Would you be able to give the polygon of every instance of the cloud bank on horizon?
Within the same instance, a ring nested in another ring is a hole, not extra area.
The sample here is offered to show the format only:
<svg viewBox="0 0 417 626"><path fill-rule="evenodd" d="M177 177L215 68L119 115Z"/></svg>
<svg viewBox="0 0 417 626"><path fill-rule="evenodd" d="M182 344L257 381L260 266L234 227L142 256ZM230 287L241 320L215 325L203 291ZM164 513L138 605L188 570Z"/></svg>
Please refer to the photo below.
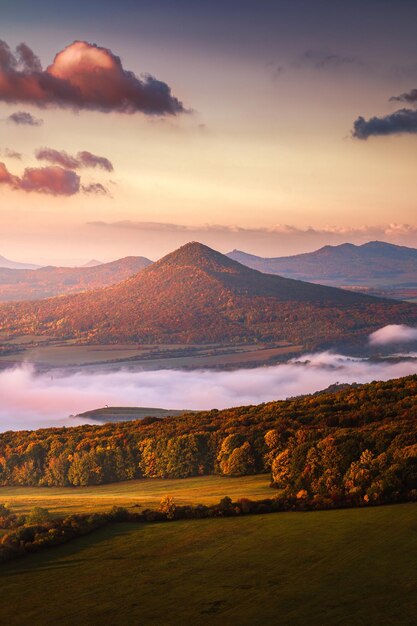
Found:
<svg viewBox="0 0 417 626"><path fill-rule="evenodd" d="M0 393L2 400L0 408L0 431L11 429L32 429L49 426L77 425L81 422L67 416L107 405L120 406L145 406L175 409L190 409L199 410L261 403L314 392L336 383L364 383L376 380L385 380L417 373L416 361L405 360L398 362L371 362L328 352L313 354L308 354L284 364L274 366L223 372L219 371L190 371L166 370L131 372L124 370L113 372L77 373L54 375L53 381L50 374L36 374L30 364L0 372Z"/></svg>
<svg viewBox="0 0 417 626"><path fill-rule="evenodd" d="M43 70L39 59L25 43L19 44L14 54L6 42L0 40L0 101L8 103L24 103L43 108L66 108L75 111L87 110L107 113L114 112L129 114L140 112L146 115L156 116L175 115L186 112L182 102L172 95L170 86L148 74L141 79L123 67L121 59L109 49L83 41L75 41L56 54L52 64Z"/></svg>

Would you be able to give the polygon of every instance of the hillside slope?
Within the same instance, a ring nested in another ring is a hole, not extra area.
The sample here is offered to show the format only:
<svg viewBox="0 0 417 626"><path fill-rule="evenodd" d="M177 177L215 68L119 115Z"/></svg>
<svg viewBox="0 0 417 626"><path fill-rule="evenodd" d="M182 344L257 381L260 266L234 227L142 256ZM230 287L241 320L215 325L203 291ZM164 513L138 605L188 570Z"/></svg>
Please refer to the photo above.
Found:
<svg viewBox="0 0 417 626"><path fill-rule="evenodd" d="M26 269L10 269L0 268L0 301L31 300L49 297L65 293L72 293L106 286L117 283L141 270L151 264L150 260L143 257L135 257L131 256L107 263L90 265L82 267L60 267L48 266L33 270Z"/></svg>
<svg viewBox="0 0 417 626"><path fill-rule="evenodd" d="M339 286L348 284L353 285L391 286L394 284L409 283L417 285L417 249L376 241L360 245L356 245L348 243L336 246L328 245L314 252L285 257L264 258L236 250L231 251L227 256L249 267L266 273L277 274L296 279Z"/></svg>
<svg viewBox="0 0 417 626"><path fill-rule="evenodd" d="M119 284L103 289L41 301L5 304L0 307L0 330L9 335L34 334L48 334L52 336L74 338L85 341L106 343L131 341L147 343L198 343L225 342L229 343L284 340L310 346L322 345L340 340L363 338L368 333L388 323L417 323L417 306L374 298L337 289L264 274L246 267L199 243L190 243Z"/></svg>

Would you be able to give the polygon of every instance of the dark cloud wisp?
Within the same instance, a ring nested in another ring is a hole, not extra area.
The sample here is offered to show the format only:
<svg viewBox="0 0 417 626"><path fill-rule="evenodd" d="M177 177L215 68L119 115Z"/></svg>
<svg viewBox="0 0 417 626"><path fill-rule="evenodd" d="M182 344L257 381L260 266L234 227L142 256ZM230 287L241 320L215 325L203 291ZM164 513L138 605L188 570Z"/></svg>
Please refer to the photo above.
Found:
<svg viewBox="0 0 417 626"><path fill-rule="evenodd" d="M365 64L363 62L359 57L352 55L343 55L327 50L307 50L302 57L302 63L313 67L320 70L329 70L352 66L361 67Z"/></svg>
<svg viewBox="0 0 417 626"><path fill-rule="evenodd" d="M5 148L2 153L5 157L13 159L21 160L22 158L22 154L19 152L12 149L6 148Z"/></svg>
<svg viewBox="0 0 417 626"><path fill-rule="evenodd" d="M7 121L13 123L17 125L21 125L37 127L43 125L43 120L39 118L34 117L31 113L22 111L18 111L8 116ZM1 76L1 68L0 70L0 78ZM1 92L1 86L0 89Z"/></svg>
<svg viewBox="0 0 417 626"><path fill-rule="evenodd" d="M401 102L413 105L417 105L417 89L413 89L408 92L403 93L398 96L394 96L390 98L390 101L397 102Z"/></svg>
<svg viewBox="0 0 417 626"><path fill-rule="evenodd" d="M70 155L66 152L50 148L42 148L37 150L35 154L37 159L50 162L68 169L93 168L99 168L111 173L114 169L112 163L105 157L99 156L87 151L81 151L75 156Z"/></svg>
<svg viewBox="0 0 417 626"><path fill-rule="evenodd" d="M104 195L110 195L108 190L100 183L91 183L87 185L82 185L81 189L85 193L89 194Z"/></svg>
<svg viewBox="0 0 417 626"><path fill-rule="evenodd" d="M173 95L169 86L165 83L148 74L139 78L132 72L125 69L122 64L121 59L110 50L84 41L75 41L57 54L52 63L46 69L42 69L39 59L26 44L20 44L14 54L5 42L0 41L0 101L8 103L25 103L44 108L66 108L74 110L85 110L105 112L116 112L130 114L140 112L147 115L175 115L186 112L182 102Z"/></svg>

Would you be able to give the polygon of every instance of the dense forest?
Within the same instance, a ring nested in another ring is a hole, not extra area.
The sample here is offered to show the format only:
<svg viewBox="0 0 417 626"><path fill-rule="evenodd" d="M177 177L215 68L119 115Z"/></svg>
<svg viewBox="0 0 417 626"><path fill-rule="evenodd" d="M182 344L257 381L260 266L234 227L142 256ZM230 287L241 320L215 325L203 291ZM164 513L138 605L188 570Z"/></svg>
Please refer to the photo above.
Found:
<svg viewBox="0 0 417 626"><path fill-rule="evenodd" d="M388 501L417 498L417 375L405 378L350 387L337 392L251 406L186 414L179 417L155 418L98 426L87 425L73 428L54 428L35 431L6 432L0 435L0 485L85 486L145 477L178 478L215 473L230 476L236 476L271 471L272 486L281 489L289 497L338 501Z"/></svg>

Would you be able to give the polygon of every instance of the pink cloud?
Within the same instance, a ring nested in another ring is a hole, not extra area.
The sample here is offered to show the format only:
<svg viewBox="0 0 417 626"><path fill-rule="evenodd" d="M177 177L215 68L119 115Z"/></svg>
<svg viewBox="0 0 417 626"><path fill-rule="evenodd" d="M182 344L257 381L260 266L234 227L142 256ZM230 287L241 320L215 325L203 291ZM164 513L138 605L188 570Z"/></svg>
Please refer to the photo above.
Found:
<svg viewBox="0 0 417 626"><path fill-rule="evenodd" d="M183 104L172 95L170 87L149 74L140 79L131 71L125 70L119 57L110 50L84 41L75 41L57 54L52 64L43 70L39 60L26 44L21 44L14 55L5 42L0 42L0 100L9 103L25 103L43 107L58 107L76 110L92 110L104 112L117 112L130 114L141 112L147 115L174 115L185 112Z"/></svg>
<svg viewBox="0 0 417 626"><path fill-rule="evenodd" d="M17 190L22 190L26 192L35 192L48 194L58 196L70 196L80 192L80 177L73 171L64 169L58 166L51 166L40 168L26 168L23 173L22 177L12 175L7 169L4 163L0 163L0 184L6 184Z"/></svg>

